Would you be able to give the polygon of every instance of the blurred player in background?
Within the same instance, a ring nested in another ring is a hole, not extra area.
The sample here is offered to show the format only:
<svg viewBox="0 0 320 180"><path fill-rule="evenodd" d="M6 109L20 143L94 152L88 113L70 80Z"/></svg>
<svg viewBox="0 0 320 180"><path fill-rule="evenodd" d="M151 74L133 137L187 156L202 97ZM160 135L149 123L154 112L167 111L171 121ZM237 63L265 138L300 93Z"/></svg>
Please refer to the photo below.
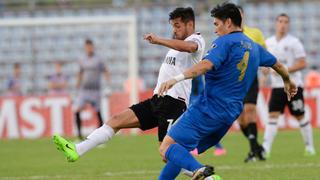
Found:
<svg viewBox="0 0 320 180"><path fill-rule="evenodd" d="M211 12L215 27L215 32L219 37L212 44L211 49L200 62L171 79L161 84L159 94L163 95L186 80L205 73L206 83L205 90L193 105L189 107L176 124L172 126L162 143L159 150L161 155L167 162L160 175L158 180L169 180L174 179L179 173L181 168L194 172L192 180L203 179L214 173L213 167L200 164L189 152L191 150L197 147L199 152L203 152L220 141L220 139L224 136L243 110L243 101L256 76L259 66L273 67L282 77L288 94L288 98L294 96L297 90L296 86L291 80L287 71L283 65L272 55L261 46L255 43L243 34L241 26L241 15L236 5L229 3L215 6Z"/></svg>
<svg viewBox="0 0 320 180"><path fill-rule="evenodd" d="M63 74L62 69L62 62L56 62L55 65L55 73L50 76L49 77L49 82L48 86L49 94L52 95L57 95L66 94L67 82L67 77Z"/></svg>
<svg viewBox="0 0 320 180"><path fill-rule="evenodd" d="M95 53L95 48L92 40L88 39L85 42L85 55L79 61L80 67L80 71L77 78L77 83L76 85L78 89L78 95L74 105L75 111L76 123L78 131L78 136L81 140L83 137L81 131L81 119L80 112L84 109L86 104L88 103L95 109L98 119L99 123L99 127L103 125L103 121L100 110L101 92L101 76L104 74L106 80L110 80L109 73L105 65L104 60Z"/></svg>
<svg viewBox="0 0 320 180"><path fill-rule="evenodd" d="M277 16L275 28L276 34L266 40L267 49L281 61L287 68L292 78L298 87L298 94L289 102L283 90L283 84L280 77L272 71L271 76L271 84L272 88L271 97L269 103L269 121L266 125L263 146L265 149L268 156L270 156L273 141L277 133L279 117L284 111L285 106L288 106L290 112L299 122L301 132L305 146L305 155L313 155L316 153L314 148L313 139L312 127L309 119L305 118L304 113L305 113L303 91L303 83L301 70L306 67L306 54L303 46L299 39L287 33L289 32L290 17L286 14L281 14Z"/></svg>
<svg viewBox="0 0 320 180"><path fill-rule="evenodd" d="M90 150L99 145L108 142L120 129L127 128L139 128L142 130L147 130L158 126L158 139L160 144L167 132L167 130L176 119L185 111L189 101L191 90L191 80L185 81L176 86L172 89L164 96L160 96L158 94L161 83L166 81L181 73L186 69L199 62L203 56L205 47L205 43L200 33L195 32L195 18L193 9L189 7L190 8L177 8L169 14L169 21L173 29L173 39L167 39L159 37L153 34L146 34L144 37L149 43L164 46L170 48L164 59L159 72L157 85L154 90L154 96L142 102L131 106L120 113L110 118L104 125L97 129L88 136L87 139L78 144L75 145L71 142L69 142L56 134L53 139L59 150L63 151L68 161L73 162Z"/></svg>
<svg viewBox="0 0 320 180"><path fill-rule="evenodd" d="M7 86L7 91L6 95L11 96L20 96L24 93L22 93L21 84L21 70L20 63L15 63L13 66L13 74L12 76L8 78L6 86Z"/></svg>
<svg viewBox="0 0 320 180"><path fill-rule="evenodd" d="M256 157L259 160L265 160L263 147L258 143L258 133L256 121L257 117L256 116L256 107L258 94L259 90L259 86L258 77L256 76L249 90L247 95L244 100L244 108L238 119L239 124L242 131L246 138L248 139L250 147L250 151L244 162L256 161ZM265 48L265 39L262 33L259 29L248 27L243 21L241 26L244 34L256 43ZM242 7L238 6L243 20L244 19L244 12Z"/></svg>

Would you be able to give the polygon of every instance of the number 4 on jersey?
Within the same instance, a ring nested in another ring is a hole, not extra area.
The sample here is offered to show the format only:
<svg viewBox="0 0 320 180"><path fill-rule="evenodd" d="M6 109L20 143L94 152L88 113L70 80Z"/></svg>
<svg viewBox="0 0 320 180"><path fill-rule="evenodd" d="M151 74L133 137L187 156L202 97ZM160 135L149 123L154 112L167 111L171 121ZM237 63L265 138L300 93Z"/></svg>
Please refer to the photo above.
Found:
<svg viewBox="0 0 320 180"><path fill-rule="evenodd" d="M237 64L237 68L240 72L240 77L239 75L238 81L242 81L243 79L247 68L249 56L249 51L246 51L244 54L244 55L241 61Z"/></svg>

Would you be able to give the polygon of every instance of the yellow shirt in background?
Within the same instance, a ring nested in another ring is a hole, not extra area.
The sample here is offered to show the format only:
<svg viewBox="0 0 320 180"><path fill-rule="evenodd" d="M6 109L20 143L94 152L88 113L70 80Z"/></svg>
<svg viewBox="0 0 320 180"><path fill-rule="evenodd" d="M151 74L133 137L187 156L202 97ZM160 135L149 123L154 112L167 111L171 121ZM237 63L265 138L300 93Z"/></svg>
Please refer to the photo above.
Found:
<svg viewBox="0 0 320 180"><path fill-rule="evenodd" d="M244 26L243 29L243 33L256 43L264 47L266 47L265 43L265 39L262 33L259 29L255 28L247 27L249 26Z"/></svg>

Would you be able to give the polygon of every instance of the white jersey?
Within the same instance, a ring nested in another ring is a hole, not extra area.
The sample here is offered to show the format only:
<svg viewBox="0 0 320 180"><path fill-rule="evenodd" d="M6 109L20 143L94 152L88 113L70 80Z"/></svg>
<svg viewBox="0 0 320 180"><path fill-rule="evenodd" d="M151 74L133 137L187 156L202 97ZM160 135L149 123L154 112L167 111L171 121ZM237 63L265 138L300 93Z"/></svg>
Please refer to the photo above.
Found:
<svg viewBox="0 0 320 180"><path fill-rule="evenodd" d="M293 66L298 58L306 57L306 54L303 46L299 39L293 36L289 35L288 35L284 37L279 41L278 42L275 36L269 37L271 38L266 39L266 42L267 50L272 54L283 64L288 68L289 67ZM280 88L284 86L282 78L278 75L274 73L271 73L271 84L272 88ZM297 71L289 74L294 82L295 82L297 86L301 87L303 86L303 82L302 75L301 71Z"/></svg>
<svg viewBox="0 0 320 180"><path fill-rule="evenodd" d="M199 63L202 58L204 53L205 47L205 42L202 36L198 33L194 33L185 39L184 41L191 41L197 43L198 47L197 51L193 53L182 52L172 49L169 50L160 68L157 84L153 94L157 94L160 87L162 83L171 79L175 76L180 74L184 72L185 70L189 68L194 64ZM191 78L177 83L169 91L168 89L167 95L177 99L184 100L187 105L188 105L191 92Z"/></svg>

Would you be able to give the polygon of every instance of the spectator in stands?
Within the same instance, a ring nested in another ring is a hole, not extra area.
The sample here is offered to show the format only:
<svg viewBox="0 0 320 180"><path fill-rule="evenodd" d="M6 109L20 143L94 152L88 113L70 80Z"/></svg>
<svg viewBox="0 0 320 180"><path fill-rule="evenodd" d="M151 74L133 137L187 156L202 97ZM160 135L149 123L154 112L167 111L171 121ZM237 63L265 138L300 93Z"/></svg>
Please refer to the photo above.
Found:
<svg viewBox="0 0 320 180"><path fill-rule="evenodd" d="M317 66L312 66L310 71L307 74L305 78L305 85L306 87L310 87L312 88L316 87L320 88L320 76L319 69L317 69Z"/></svg>
<svg viewBox="0 0 320 180"><path fill-rule="evenodd" d="M15 63L13 66L13 76L8 78L7 83L7 95L10 96L20 96L22 95L21 84L21 70L20 63Z"/></svg>
<svg viewBox="0 0 320 180"><path fill-rule="evenodd" d="M60 62L56 62L55 65L55 73L50 76L49 78L49 82L48 86L49 94L53 95L66 94L67 82L67 78L62 72L62 63Z"/></svg>

